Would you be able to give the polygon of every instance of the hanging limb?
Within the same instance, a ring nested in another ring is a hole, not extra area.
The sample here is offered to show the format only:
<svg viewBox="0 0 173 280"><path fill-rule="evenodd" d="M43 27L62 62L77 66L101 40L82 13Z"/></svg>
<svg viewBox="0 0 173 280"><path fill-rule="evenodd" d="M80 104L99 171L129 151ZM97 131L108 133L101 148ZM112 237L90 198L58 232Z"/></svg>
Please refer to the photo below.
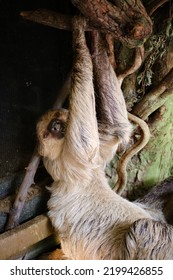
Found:
<svg viewBox="0 0 173 280"><path fill-rule="evenodd" d="M16 197L14 203L10 209L8 221L6 226L6 230L12 229L13 228L19 224L19 219L25 202L28 191L31 185L34 184L34 178L40 162L41 158L37 152L37 147L35 147L33 154L26 169L26 171L22 182L20 186ZM69 94L71 81L71 76L70 74L61 89L55 102L52 109L56 109L61 108L65 100Z"/></svg>
<svg viewBox="0 0 173 280"><path fill-rule="evenodd" d="M134 107L132 111L132 113L138 116L144 120L152 113L165 103L166 101L173 92L173 68L171 68L171 69L168 73L161 81L157 86L144 96L142 100L137 103Z"/></svg>
<svg viewBox="0 0 173 280"><path fill-rule="evenodd" d="M128 114L128 119L139 127L141 131L141 135L140 139L125 152L119 160L117 169L118 179L113 189L115 191L121 195L123 192L126 186L127 182L127 166L132 157L144 148L148 142L150 138L150 131L148 126L145 121L144 121L138 117L129 113ZM133 63L131 67L127 69L122 73L117 76L119 83L120 88L121 86L123 81L128 75L132 74L136 71L138 70L142 63L144 58L144 47L142 46L135 49L135 55ZM113 66L115 64L114 59L115 61L115 57L112 55ZM111 46L112 48L111 44L108 44L109 49Z"/></svg>

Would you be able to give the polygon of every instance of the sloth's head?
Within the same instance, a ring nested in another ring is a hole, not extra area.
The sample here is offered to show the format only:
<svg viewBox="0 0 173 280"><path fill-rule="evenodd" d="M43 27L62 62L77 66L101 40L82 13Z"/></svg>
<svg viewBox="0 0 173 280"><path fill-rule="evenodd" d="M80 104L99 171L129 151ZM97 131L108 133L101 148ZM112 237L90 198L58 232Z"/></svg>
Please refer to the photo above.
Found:
<svg viewBox="0 0 173 280"><path fill-rule="evenodd" d="M37 124L36 131L37 129L38 147L38 151L41 156L46 157L52 160L53 160L58 157L62 149L62 147L66 130L68 114L68 111L64 109L61 109L57 110L51 110L49 111L41 117Z"/></svg>

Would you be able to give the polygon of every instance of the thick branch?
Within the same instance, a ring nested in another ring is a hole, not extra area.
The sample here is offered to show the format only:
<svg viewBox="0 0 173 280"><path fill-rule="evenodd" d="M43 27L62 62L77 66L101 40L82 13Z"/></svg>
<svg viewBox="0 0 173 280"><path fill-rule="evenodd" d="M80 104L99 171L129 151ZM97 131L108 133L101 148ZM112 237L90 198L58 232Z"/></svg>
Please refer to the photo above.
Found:
<svg viewBox="0 0 173 280"><path fill-rule="evenodd" d="M32 21L40 24L58 29L63 30L68 30L66 31L72 30L72 16L68 15L60 14L60 13L44 9L39 9L35 11L22 11L20 14L24 19ZM93 28L90 28L88 23L86 26L86 30L90 30Z"/></svg>
<svg viewBox="0 0 173 280"><path fill-rule="evenodd" d="M136 4L132 3L135 1L130 0L133 7L126 3L126 5L122 3L119 7L114 5L110 3L105 0L83 1L76 1L72 1L90 21L91 24L87 23L86 30L90 30L94 28L94 27L106 33L111 33L114 37L118 39L128 46L133 47L143 44L144 40L151 34L152 30L152 23L140 1ZM66 30L71 30L71 25L72 17L55 12L43 9L40 9L35 11L25 11L21 12L21 16L28 20L48 26L59 29ZM124 8L128 5L128 9L127 10Z"/></svg>
<svg viewBox="0 0 173 280"><path fill-rule="evenodd" d="M86 0L71 0L74 5L81 11L84 16L88 18L92 26L94 26L101 31L106 33L110 33L124 44L128 45L130 47L135 47L140 45L144 43L145 39L151 34L152 30L152 23L149 17L146 12L144 7L140 0L134 0L114 1L115 3L114 5L106 0L92 0L94 1Z"/></svg>
<svg viewBox="0 0 173 280"><path fill-rule="evenodd" d="M38 9L40 10L32 11L22 11L20 14L22 17L28 20L38 23L48 26L53 27L58 29L67 30L71 30L71 25L72 17L71 17L67 15L63 15L59 13L56 12L43 9Z"/></svg>
<svg viewBox="0 0 173 280"><path fill-rule="evenodd" d="M156 87L143 97L143 99L136 104L133 109L133 114L137 115L144 120L147 119L148 116L165 103L165 102L173 92L173 67L169 72Z"/></svg>

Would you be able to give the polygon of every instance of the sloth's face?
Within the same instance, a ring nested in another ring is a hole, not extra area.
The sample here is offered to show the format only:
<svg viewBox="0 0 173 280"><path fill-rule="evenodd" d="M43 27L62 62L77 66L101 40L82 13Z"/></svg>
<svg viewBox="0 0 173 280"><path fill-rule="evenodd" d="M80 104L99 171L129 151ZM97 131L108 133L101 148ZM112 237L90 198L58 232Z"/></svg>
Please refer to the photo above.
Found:
<svg viewBox="0 0 173 280"><path fill-rule="evenodd" d="M38 122L37 125L38 148L38 151L41 156L46 157L53 160L53 159L57 158L60 153L62 149L62 145L64 141L65 131L66 133L66 127L68 115L68 111L64 109L61 109L57 110L53 110L49 111L44 115L41 118Z"/></svg>

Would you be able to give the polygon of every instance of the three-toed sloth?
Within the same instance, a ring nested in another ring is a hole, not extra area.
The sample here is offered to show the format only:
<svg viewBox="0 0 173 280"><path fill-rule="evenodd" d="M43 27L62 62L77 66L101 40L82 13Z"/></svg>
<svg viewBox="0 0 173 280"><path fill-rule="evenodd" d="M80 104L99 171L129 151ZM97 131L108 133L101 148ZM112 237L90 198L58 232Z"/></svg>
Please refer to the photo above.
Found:
<svg viewBox="0 0 173 280"><path fill-rule="evenodd" d="M49 216L55 229L59 236L63 252L68 259L80 260L127 259L173 259L173 227L166 223L163 211L166 196L173 192L172 184L163 188L158 186L142 199L132 203L115 193L110 187L106 178L104 170L106 165L112 158L116 151L119 144L128 143L131 132L131 125L128 120L125 102L115 73L109 62L107 54L101 41L100 35L97 36L97 46L92 56L86 44L85 31L85 20L80 18L73 20L73 37L74 59L72 74L70 103L69 111L64 109L48 111L37 123L38 147L39 154L43 156L44 164L54 181L50 188L51 197L48 202ZM93 71L94 72L95 90L93 84Z"/></svg>

